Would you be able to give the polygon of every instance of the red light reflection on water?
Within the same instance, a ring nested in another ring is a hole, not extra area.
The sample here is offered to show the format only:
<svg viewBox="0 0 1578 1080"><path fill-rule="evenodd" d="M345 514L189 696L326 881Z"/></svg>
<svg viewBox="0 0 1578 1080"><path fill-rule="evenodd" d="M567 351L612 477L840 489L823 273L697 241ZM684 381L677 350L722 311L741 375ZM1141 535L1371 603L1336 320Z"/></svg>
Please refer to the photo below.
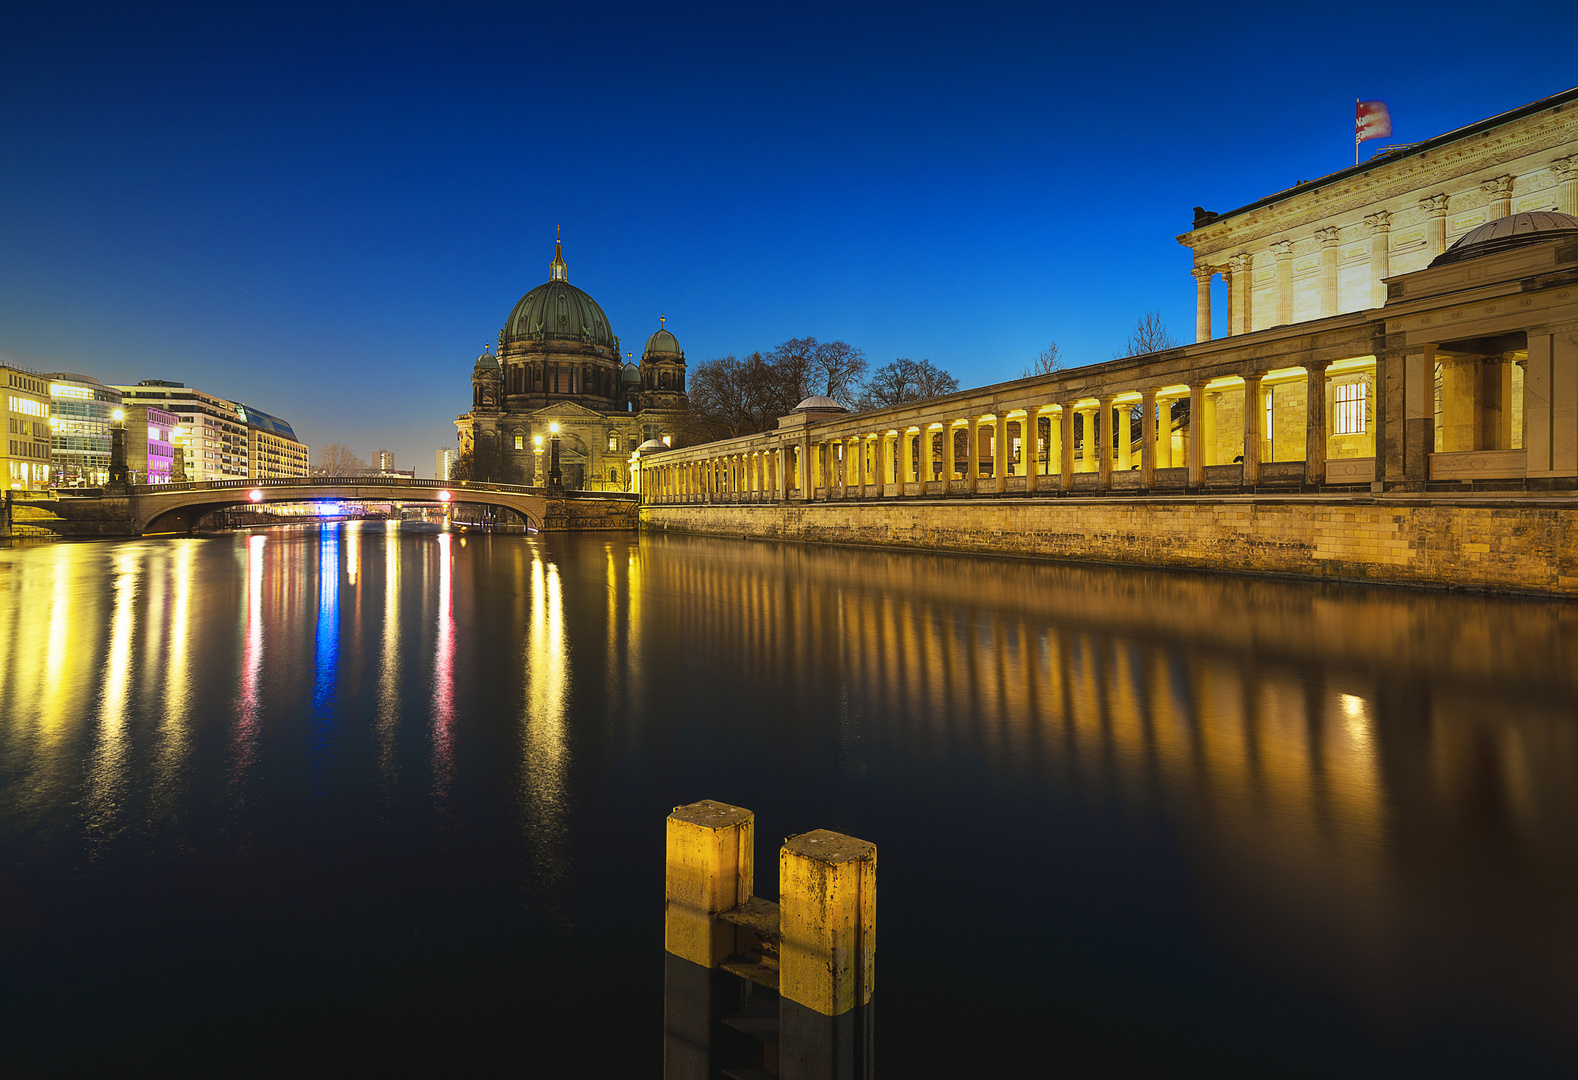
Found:
<svg viewBox="0 0 1578 1080"><path fill-rule="evenodd" d="M440 796L447 794L453 775L453 670L455 649L452 592L452 534L445 532L437 537L439 552L439 602L433 682L433 731L435 787Z"/></svg>

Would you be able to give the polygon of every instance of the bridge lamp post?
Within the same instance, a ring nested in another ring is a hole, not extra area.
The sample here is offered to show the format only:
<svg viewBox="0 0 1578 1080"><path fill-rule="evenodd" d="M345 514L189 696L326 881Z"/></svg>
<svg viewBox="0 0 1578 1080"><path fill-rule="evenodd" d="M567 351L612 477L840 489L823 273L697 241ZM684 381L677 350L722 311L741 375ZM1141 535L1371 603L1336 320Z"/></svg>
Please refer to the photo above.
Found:
<svg viewBox="0 0 1578 1080"><path fill-rule="evenodd" d="M441 490L438 495L440 501L444 512L444 516L446 524L450 522L452 511L452 495L450 491L446 490Z"/></svg>
<svg viewBox="0 0 1578 1080"><path fill-rule="evenodd" d="M249 501L255 504L261 502L263 498L262 490L254 489L249 492Z"/></svg>
<svg viewBox="0 0 1578 1080"><path fill-rule="evenodd" d="M543 480L542 466L543 438L540 434L534 437L535 454L534 463L533 486L542 486Z"/></svg>
<svg viewBox="0 0 1578 1080"><path fill-rule="evenodd" d="M125 411L118 408L112 411L111 449L108 480L104 490L107 495L130 495L126 459Z"/></svg>
<svg viewBox="0 0 1578 1080"><path fill-rule="evenodd" d="M551 438L551 447L549 481L549 488L554 489L562 489L562 476L560 466L560 449L559 426L558 422L552 422L550 426Z"/></svg>

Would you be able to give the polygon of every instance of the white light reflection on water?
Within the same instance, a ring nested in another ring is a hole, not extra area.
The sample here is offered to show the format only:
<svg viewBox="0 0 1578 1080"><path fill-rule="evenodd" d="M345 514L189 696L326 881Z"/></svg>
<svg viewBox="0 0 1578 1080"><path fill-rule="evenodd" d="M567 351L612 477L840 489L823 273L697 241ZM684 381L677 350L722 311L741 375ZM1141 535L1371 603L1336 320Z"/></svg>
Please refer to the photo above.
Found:
<svg viewBox="0 0 1578 1080"><path fill-rule="evenodd" d="M398 775L396 739L401 712L401 652L400 596L401 572L400 520L387 522L384 543L384 600L380 670L377 699L376 726L379 772L388 794Z"/></svg>
<svg viewBox="0 0 1578 1080"><path fill-rule="evenodd" d="M546 885L561 880L568 870L565 820L568 809L566 777L569 753L566 736L566 708L571 679L570 658L565 635L562 584L557 564L543 559L541 547L534 548L531 571L531 604L523 660L526 679L522 720L524 732L523 782L526 807L526 831L539 881Z"/></svg>
<svg viewBox="0 0 1578 1080"><path fill-rule="evenodd" d="M101 678L101 695L97 721L97 739L88 773L86 827L99 845L113 839L125 802L131 687L133 640L137 625L138 588L143 570L144 551L132 546L118 548L113 556L112 615L108 650Z"/></svg>
<svg viewBox="0 0 1578 1080"><path fill-rule="evenodd" d="M159 564L167 573L161 576L161 583L168 582L170 602L150 605L152 620L164 633L155 633L151 625L146 639L160 642L162 650L149 649L145 670L156 671L162 666L164 674L158 701L149 703L153 714L161 717L154 797L160 816L176 815L177 802L186 785L185 761L190 750L191 672L191 596L196 540L165 550Z"/></svg>
<svg viewBox="0 0 1578 1080"><path fill-rule="evenodd" d="M319 593L315 646L315 677L313 699L313 721L309 752L313 775L321 785L332 742L340 668L339 586L340 582L338 531L334 524L323 524L321 528L318 565Z"/></svg>

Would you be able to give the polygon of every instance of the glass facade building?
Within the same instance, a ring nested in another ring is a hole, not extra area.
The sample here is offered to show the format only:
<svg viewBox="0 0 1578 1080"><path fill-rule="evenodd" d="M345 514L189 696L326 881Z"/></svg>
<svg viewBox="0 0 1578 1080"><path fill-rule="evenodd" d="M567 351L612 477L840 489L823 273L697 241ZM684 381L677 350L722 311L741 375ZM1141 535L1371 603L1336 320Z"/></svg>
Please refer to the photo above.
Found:
<svg viewBox="0 0 1578 1080"><path fill-rule="evenodd" d="M53 486L59 488L100 486L108 481L113 413L121 404L121 391L89 376L65 372L46 375L51 403L51 465L54 473Z"/></svg>

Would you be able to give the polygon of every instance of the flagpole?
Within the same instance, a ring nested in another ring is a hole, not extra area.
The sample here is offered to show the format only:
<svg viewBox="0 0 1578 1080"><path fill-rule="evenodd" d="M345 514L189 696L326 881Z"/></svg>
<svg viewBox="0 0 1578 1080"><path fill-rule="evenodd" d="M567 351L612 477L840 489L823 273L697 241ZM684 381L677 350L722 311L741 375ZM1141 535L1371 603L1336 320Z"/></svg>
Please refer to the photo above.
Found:
<svg viewBox="0 0 1578 1080"><path fill-rule="evenodd" d="M1358 111L1360 103L1360 99L1356 99L1356 107L1355 114L1356 118L1355 129L1355 167L1359 162L1359 152Z"/></svg>

